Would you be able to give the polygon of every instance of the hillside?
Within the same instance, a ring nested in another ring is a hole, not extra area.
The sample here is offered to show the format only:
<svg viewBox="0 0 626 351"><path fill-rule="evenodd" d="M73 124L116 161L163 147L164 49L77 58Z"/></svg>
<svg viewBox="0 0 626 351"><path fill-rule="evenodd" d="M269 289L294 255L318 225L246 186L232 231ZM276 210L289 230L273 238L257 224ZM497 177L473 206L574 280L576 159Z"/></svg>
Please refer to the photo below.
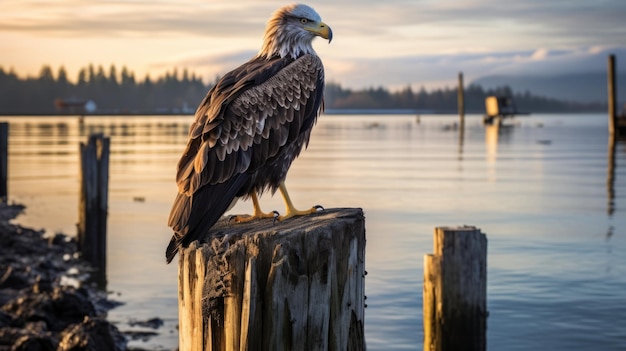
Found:
<svg viewBox="0 0 626 351"><path fill-rule="evenodd" d="M540 76L536 75L495 75L482 77L471 82L486 89L491 89L503 86L509 86L513 91L520 92L528 91L535 95L553 98L559 100L572 101L580 103L606 103L607 99L607 72L590 72L588 73L582 73L551 75L552 76L544 75ZM622 104L626 103L626 72L620 72L616 78L617 84L618 104Z"/></svg>

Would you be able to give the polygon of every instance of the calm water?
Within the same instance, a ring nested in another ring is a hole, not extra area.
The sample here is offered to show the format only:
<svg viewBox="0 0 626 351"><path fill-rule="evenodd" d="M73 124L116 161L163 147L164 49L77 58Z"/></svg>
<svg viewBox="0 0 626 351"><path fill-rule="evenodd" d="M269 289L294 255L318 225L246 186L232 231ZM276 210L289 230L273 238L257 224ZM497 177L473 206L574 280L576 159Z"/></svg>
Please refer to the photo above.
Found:
<svg viewBox="0 0 626 351"><path fill-rule="evenodd" d="M518 118L513 127L484 127L479 116L469 116L463 135L454 126L456 116L422 116L419 123L414 116L323 116L314 130L310 147L294 164L287 179L294 200L301 208L320 203L326 207L362 207L366 212L367 246L366 259L367 279L366 339L369 350L422 350L422 255L432 252L432 233L435 226L468 224L480 227L488 236L488 346L489 350L626 350L626 143L616 144L614 177L609 170L609 152L605 114L589 115L536 115ZM133 321L159 317L166 322L149 341L136 340L130 345L169 350L177 347L177 265L164 265L164 250L171 234L165 223L175 194L174 167L186 143L186 132L192 117L112 117L88 117L82 126L75 117L0 117L10 122L9 199L28 206L19 223L53 232L76 233L78 194L78 145L91 132L103 132L111 137L111 159L109 217L108 288L113 298L126 303L108 314L121 330L141 330L128 324ZM283 209L280 198L262 200L265 208ZM251 211L249 203L239 203L233 212L242 213Z"/></svg>

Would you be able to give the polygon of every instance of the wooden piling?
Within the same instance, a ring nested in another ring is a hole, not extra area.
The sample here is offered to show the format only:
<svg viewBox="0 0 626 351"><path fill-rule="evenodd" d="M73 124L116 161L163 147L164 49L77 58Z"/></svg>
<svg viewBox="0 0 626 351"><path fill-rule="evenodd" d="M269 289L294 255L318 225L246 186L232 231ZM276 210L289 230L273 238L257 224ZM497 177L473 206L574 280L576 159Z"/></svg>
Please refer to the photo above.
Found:
<svg viewBox="0 0 626 351"><path fill-rule="evenodd" d="M0 125L0 202L6 202L8 198L8 136L9 126L7 122L2 122Z"/></svg>
<svg viewBox="0 0 626 351"><path fill-rule="evenodd" d="M318 213L274 223L269 219L240 224L229 224L227 218L218 222L202 241L195 241L187 248L181 249L179 260L179 349L191 351L222 350L365 350L364 331L364 273L365 238L364 217L361 209L327 209Z"/></svg>
<svg viewBox="0 0 626 351"><path fill-rule="evenodd" d="M616 103L616 89L615 71L615 54L608 55L608 74L607 78L608 86L608 116L609 118L608 125L609 135L616 135L617 114Z"/></svg>
<svg viewBox="0 0 626 351"><path fill-rule="evenodd" d="M91 263L100 270L98 283L104 283L106 266L106 237L108 198L108 183L110 139L100 134L90 134L87 144L80 143L80 166L81 182L79 208L78 239L78 247L82 254L84 259Z"/></svg>
<svg viewBox="0 0 626 351"><path fill-rule="evenodd" d="M424 327L424 351L430 351L486 351L486 330L487 320L486 297L487 238L478 228L465 226L456 228L444 227L435 228L434 239L434 254L424 255L423 319Z"/></svg>
<svg viewBox="0 0 626 351"><path fill-rule="evenodd" d="M458 111L460 119L460 125L462 129L464 126L465 107L464 98L464 92L463 73L459 71L458 78L458 92L457 97L458 107Z"/></svg>
<svg viewBox="0 0 626 351"><path fill-rule="evenodd" d="M616 138L614 134L609 135L608 148L607 176L607 213L610 217L614 214L615 208L615 173L616 151Z"/></svg>

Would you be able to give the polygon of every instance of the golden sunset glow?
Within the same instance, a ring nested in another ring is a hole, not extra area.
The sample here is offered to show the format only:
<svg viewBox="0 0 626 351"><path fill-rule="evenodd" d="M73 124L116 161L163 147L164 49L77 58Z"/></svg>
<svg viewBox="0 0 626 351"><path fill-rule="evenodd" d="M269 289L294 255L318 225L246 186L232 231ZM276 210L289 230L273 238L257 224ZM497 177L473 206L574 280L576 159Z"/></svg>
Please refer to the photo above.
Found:
<svg viewBox="0 0 626 351"><path fill-rule="evenodd" d="M454 82L456 72L463 69L469 79L482 75L522 71L565 69L582 70L591 68L608 51L626 51L623 42L626 32L618 13L626 12L624 1L615 0L593 5L593 11L589 11L587 2L575 0L562 5L549 2L528 4L516 1L497 2L486 0L470 4L461 0L415 2L370 0L358 2L309 2L333 29L334 37L331 46L319 39L314 45L326 65L329 79L350 87L423 85L429 87ZM64 65L72 81L76 78L78 70L89 65L128 67L138 78L186 68L208 80L231 69L256 53L260 46L265 24L270 14L285 3L276 1L134 1L130 2L67 0L52 1L10 0L0 2L0 67L6 70L12 69L20 76L36 76L43 65L49 65L55 70ZM585 26L579 25L584 17Z"/></svg>

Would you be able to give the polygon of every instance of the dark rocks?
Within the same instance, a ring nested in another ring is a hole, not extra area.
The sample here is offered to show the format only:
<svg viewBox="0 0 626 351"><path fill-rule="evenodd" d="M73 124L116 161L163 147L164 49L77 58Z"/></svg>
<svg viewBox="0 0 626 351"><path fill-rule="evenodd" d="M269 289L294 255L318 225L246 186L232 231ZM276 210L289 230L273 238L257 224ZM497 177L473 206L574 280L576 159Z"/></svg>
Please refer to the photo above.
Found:
<svg viewBox="0 0 626 351"><path fill-rule="evenodd" d="M134 320L129 322L130 327L131 326L136 326L145 327L153 329L157 329L162 326L163 326L164 322L159 318L153 318L143 321L138 321Z"/></svg>
<svg viewBox="0 0 626 351"><path fill-rule="evenodd" d="M149 331L127 331L123 334L132 340L136 340L147 341L151 338L157 335L158 335L158 333Z"/></svg>
<svg viewBox="0 0 626 351"><path fill-rule="evenodd" d="M102 319L94 319L87 316L83 322L66 329L62 334L61 340L59 344L58 351L75 351L126 350L126 340L116 327Z"/></svg>
<svg viewBox="0 0 626 351"><path fill-rule="evenodd" d="M24 207L0 203L0 275L0 351L53 350L85 350L89 351L110 350L126 350L126 340L116 327L102 317L107 310L118 304L106 299L106 294L85 283L85 278L94 269L76 257L76 242L62 234L56 234L47 239L43 237L43 233L11 224L9 220L16 216ZM70 286L63 282L74 281L76 286Z"/></svg>
<svg viewBox="0 0 626 351"><path fill-rule="evenodd" d="M15 342L10 351L55 351L56 349L54 341L50 338L37 335L21 335Z"/></svg>
<svg viewBox="0 0 626 351"><path fill-rule="evenodd" d="M66 328L71 324L82 322L85 316L94 317L96 314L94 306L87 296L87 292L83 289L77 289L70 287L56 287L51 293L34 293L36 292L24 293L0 308L4 312L11 314L18 321L24 322L35 321L41 321L45 322L48 329L54 332L59 332Z"/></svg>

